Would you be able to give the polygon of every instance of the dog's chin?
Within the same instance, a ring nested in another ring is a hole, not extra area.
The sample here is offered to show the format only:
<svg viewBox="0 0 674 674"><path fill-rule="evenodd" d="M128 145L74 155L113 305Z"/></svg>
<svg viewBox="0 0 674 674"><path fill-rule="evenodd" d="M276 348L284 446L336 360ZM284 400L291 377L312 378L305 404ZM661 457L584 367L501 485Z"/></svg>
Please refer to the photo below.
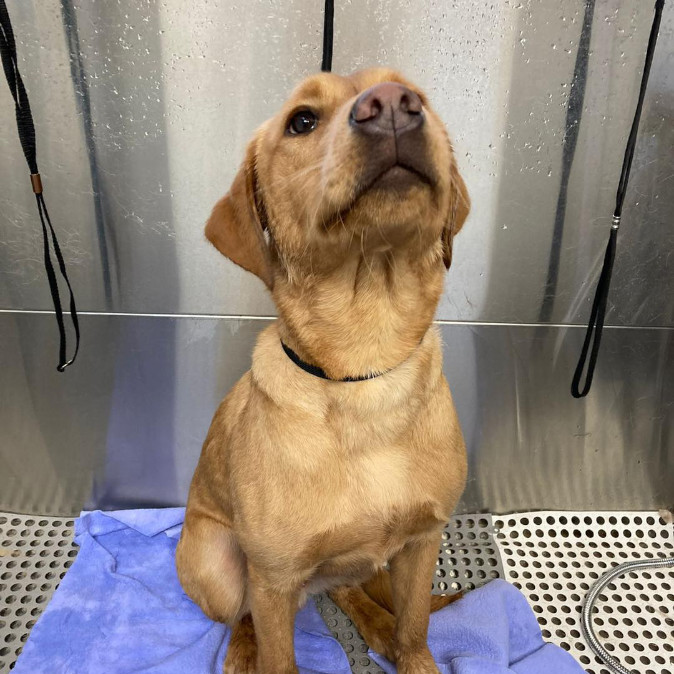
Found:
<svg viewBox="0 0 674 674"><path fill-rule="evenodd" d="M420 215L428 212L434 202L434 193L429 185L412 172L397 166L382 174L372 185L369 189L361 194L354 205L353 212L363 219L388 222L395 221L418 221Z"/></svg>
<svg viewBox="0 0 674 674"><path fill-rule="evenodd" d="M368 239L378 233L386 240L392 242L403 243L409 239L409 235L420 236L420 225L426 225L432 218L434 210L428 187L417 182L408 185L406 176L393 175L384 177L386 187L373 188L364 193L350 209L340 215L340 225L335 231L341 233L348 239L352 239L354 235L358 237L369 232ZM399 188L394 186L399 180L405 184Z"/></svg>
<svg viewBox="0 0 674 674"><path fill-rule="evenodd" d="M418 223L420 215L432 208L435 201L434 187L427 177L415 170L399 165L395 165L381 172L366 185L356 188L355 195L350 198L341 209L336 209L331 216L322 219L326 230L331 230L334 225L340 225L341 229L349 231L366 228L373 225L380 226L392 223L400 224L407 221Z"/></svg>

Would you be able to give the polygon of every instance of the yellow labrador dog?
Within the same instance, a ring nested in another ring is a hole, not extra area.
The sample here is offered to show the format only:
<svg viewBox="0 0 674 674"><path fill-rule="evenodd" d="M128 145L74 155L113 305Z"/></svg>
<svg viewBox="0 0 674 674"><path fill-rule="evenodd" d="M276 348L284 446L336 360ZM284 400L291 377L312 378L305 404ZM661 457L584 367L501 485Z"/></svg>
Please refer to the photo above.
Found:
<svg viewBox="0 0 674 674"><path fill-rule="evenodd" d="M224 671L230 673L290 674L297 672L293 648L293 623L298 605L311 593L326 590L350 616L370 646L396 662L399 674L421 674L438 672L427 646L428 611L449 602L446 598L431 598L430 587L442 530L464 488L466 473L465 447L442 366L441 342L432 321L452 255L452 242L468 214L469 202L445 129L422 91L392 69L370 69L345 77L329 74L312 75L296 88L280 112L257 131L228 194L217 203L206 226L206 236L221 253L265 282L278 307L279 319L259 335L251 367L222 402L214 417L191 485L184 527L177 552L177 570L186 593L213 619L234 626Z"/></svg>

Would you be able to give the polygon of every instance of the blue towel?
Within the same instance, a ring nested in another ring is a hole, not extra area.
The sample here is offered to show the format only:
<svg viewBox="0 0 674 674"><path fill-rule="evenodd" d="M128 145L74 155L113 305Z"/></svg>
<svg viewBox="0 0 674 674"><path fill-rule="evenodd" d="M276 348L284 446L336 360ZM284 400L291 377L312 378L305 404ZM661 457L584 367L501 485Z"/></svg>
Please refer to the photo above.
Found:
<svg viewBox="0 0 674 674"><path fill-rule="evenodd" d="M493 580L486 585L469 593L463 598L432 615L429 628L428 643L441 674L584 674L584 670L569 653L555 645L544 643L537 620L524 595L512 585L503 580ZM379 654L369 653L388 674L397 672L395 667Z"/></svg>
<svg viewBox="0 0 674 674"><path fill-rule="evenodd" d="M174 554L184 514L184 508L84 513L76 522L76 540L80 547L78 555L31 634L14 669L14 674L200 674L220 674L230 634L226 626L211 622L182 592L174 567ZM505 581L494 581L432 616L429 643L442 671L457 674L500 674L511 671L520 674L579 674L583 671L567 653L552 645L544 645L537 622L523 595ZM350 674L347 658L310 601L297 615L295 630L296 657L301 674ZM388 673L396 670L379 656L375 656Z"/></svg>
<svg viewBox="0 0 674 674"><path fill-rule="evenodd" d="M75 523L75 539L80 547L79 553L32 632L16 665L13 674L220 674L230 635L227 626L210 621L183 592L175 572L174 555L184 515L184 508L120 511L104 513L99 511L83 514ZM296 618L295 643L298 665L302 674L350 674L348 661L340 645L332 636L311 601Z"/></svg>

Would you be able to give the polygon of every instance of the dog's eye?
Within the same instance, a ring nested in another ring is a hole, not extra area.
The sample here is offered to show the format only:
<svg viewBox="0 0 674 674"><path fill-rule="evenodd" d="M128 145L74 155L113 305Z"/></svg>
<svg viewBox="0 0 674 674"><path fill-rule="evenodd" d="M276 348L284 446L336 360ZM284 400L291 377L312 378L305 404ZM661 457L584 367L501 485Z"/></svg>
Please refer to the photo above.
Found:
<svg viewBox="0 0 674 674"><path fill-rule="evenodd" d="M292 135L297 135L310 133L312 131L316 128L318 121L316 114L309 110L303 110L294 114L289 121L287 129L287 132Z"/></svg>

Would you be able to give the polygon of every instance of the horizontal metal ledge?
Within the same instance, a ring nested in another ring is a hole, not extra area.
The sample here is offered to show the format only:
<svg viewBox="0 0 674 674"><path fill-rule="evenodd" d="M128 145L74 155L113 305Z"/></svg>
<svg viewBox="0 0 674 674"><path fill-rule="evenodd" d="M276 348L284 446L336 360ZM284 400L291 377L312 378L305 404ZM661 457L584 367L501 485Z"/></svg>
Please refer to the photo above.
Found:
<svg viewBox="0 0 674 674"><path fill-rule="evenodd" d="M84 311L78 311L78 316L112 316L150 318L185 319L240 320L263 321L275 320L277 316L266 315L262 316L250 315L208 314L174 313L110 312ZM437 319L433 324L440 325L446 325L492 327L519 327L578 328L586 329L586 324L558 323L548 323L460 321ZM605 329L635 330L674 330L674 326L647 326L613 325L609 324L604 326ZM52 314L56 313L50 310L0 309L0 314Z"/></svg>

